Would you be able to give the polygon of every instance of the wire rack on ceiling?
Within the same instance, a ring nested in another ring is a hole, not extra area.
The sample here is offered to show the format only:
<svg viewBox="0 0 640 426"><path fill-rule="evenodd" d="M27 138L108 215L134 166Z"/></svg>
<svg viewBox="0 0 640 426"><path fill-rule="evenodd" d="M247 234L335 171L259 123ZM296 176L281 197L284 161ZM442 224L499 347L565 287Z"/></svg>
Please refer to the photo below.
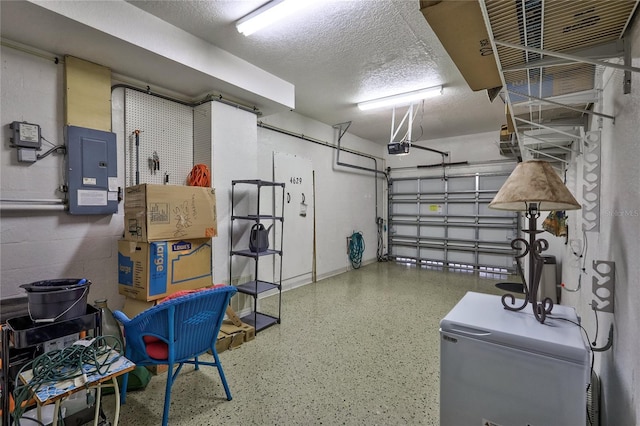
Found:
<svg viewBox="0 0 640 426"><path fill-rule="evenodd" d="M509 110L514 138L511 143L516 144L524 159L542 158L552 162L567 163L573 151L580 151L579 143L588 128L588 116L595 116L602 119L614 120L614 116L594 110L594 105L601 100L602 78L605 68L611 67L617 72L624 73L623 82L630 85L629 71L640 71L629 66L629 44L622 38L638 5L638 0L603 1L599 0L479 0L493 45L505 90L505 97Z"/></svg>

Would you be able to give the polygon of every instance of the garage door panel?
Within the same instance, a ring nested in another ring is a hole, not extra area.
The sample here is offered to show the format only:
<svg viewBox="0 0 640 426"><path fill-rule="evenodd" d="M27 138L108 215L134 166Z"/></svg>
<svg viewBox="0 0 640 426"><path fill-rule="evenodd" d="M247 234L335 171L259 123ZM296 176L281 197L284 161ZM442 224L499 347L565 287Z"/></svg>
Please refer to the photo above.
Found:
<svg viewBox="0 0 640 426"><path fill-rule="evenodd" d="M410 236L414 241L418 238L417 237L415 233L415 225L394 225L395 231L395 235L398 236Z"/></svg>
<svg viewBox="0 0 640 426"><path fill-rule="evenodd" d="M445 228L441 225L433 225L431 226L425 225L420 226L420 236L427 236L435 238L445 238Z"/></svg>
<svg viewBox="0 0 640 426"><path fill-rule="evenodd" d="M484 253L479 256L479 263L480 263L487 268L494 268L499 269L503 268L507 270L512 270L515 268L514 261L512 256L507 256L496 254Z"/></svg>
<svg viewBox="0 0 640 426"><path fill-rule="evenodd" d="M425 216L421 216L420 219L420 226L441 227L445 225L446 223L445 218L441 217Z"/></svg>
<svg viewBox="0 0 640 426"><path fill-rule="evenodd" d="M480 242L510 242L513 238L513 231L510 229L480 229L479 232L479 238L478 238Z"/></svg>
<svg viewBox="0 0 640 426"><path fill-rule="evenodd" d="M495 190L496 192L500 189L503 184L505 180L502 176L484 176L479 183L479 188L481 191L490 190Z"/></svg>
<svg viewBox="0 0 640 426"><path fill-rule="evenodd" d="M498 267L511 272L515 271L510 241L517 235L518 229L517 213L489 209L488 205L509 175L513 166L511 165L502 172L468 174L459 176L449 175L444 179L440 176L429 176L410 178L390 179L389 194L389 252L390 258L401 257L416 259L418 263L427 264L433 260L442 261L443 266L479 270Z"/></svg>
<svg viewBox="0 0 640 426"><path fill-rule="evenodd" d="M471 217L476 215L476 205L472 203L462 203L450 202L448 208L448 214L454 214L460 216L466 216Z"/></svg>
<svg viewBox="0 0 640 426"><path fill-rule="evenodd" d="M467 228L449 227L448 231L448 238L455 240L466 240L472 242L476 239L475 232L475 228Z"/></svg>
<svg viewBox="0 0 640 426"><path fill-rule="evenodd" d="M455 194L455 192L470 191L475 191L476 186L475 177L460 177L462 178L448 179L448 192Z"/></svg>
<svg viewBox="0 0 640 426"><path fill-rule="evenodd" d="M419 182L410 180L406 180L400 181L395 182L395 188L394 192L398 194L409 193L414 193L418 192L419 186Z"/></svg>
<svg viewBox="0 0 640 426"><path fill-rule="evenodd" d="M448 257L447 261L451 264L452 263L459 265L450 265L448 266L459 267L462 265L471 265L475 262L474 253L469 252L465 252L450 250L448 253Z"/></svg>
<svg viewBox="0 0 640 426"><path fill-rule="evenodd" d="M484 215L496 217L509 218L514 218L514 213L509 211L497 210L489 208L489 202L485 203L481 203L479 207L479 214Z"/></svg>
<svg viewBox="0 0 640 426"><path fill-rule="evenodd" d="M414 203L395 203L397 204L393 204L393 213L397 214L406 215L410 214L416 216L417 216L418 212L419 212L418 205Z"/></svg>
<svg viewBox="0 0 640 426"><path fill-rule="evenodd" d="M420 192L436 192L443 193L446 188L446 181L439 179L431 179L429 180L424 180L416 181L415 188L420 188Z"/></svg>
<svg viewBox="0 0 640 426"><path fill-rule="evenodd" d="M510 230L517 227L516 217L505 218L495 217L480 217L478 220L478 224L481 225L481 228L492 229L490 228L508 229Z"/></svg>
<svg viewBox="0 0 640 426"><path fill-rule="evenodd" d="M419 258L421 259L430 260L443 261L445 260L444 255L444 251L441 249L421 248L419 252L420 254Z"/></svg>
<svg viewBox="0 0 640 426"><path fill-rule="evenodd" d="M416 258L416 251L415 246L413 247L400 246L396 246L396 256L400 258Z"/></svg>

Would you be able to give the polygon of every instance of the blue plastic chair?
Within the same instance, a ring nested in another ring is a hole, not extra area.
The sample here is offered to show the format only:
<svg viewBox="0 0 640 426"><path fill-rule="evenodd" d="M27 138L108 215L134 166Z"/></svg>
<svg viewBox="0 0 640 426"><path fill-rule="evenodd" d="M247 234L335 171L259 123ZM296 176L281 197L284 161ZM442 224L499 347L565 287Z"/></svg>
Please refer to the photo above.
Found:
<svg viewBox="0 0 640 426"><path fill-rule="evenodd" d="M124 327L126 346L125 353L127 358L136 364L144 366L168 364L168 368L162 426L168 425L168 418L172 385L184 364L194 364L197 371L200 364L217 367L228 401L232 398L216 349L217 338L230 298L238 291L232 285L199 291L178 297L159 304L130 319L121 311L115 311L114 316ZM166 349L167 359L152 358L146 350L150 340ZM125 403L128 378L126 373L121 388L121 404ZM210 350L215 362L198 361L198 356ZM178 364L177 370L173 371L174 364Z"/></svg>

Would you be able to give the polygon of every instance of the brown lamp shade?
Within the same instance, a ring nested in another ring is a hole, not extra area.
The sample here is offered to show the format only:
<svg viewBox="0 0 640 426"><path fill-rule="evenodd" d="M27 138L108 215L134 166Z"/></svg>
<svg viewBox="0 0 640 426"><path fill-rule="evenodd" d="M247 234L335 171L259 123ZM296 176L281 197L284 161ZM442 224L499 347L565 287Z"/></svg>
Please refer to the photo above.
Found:
<svg viewBox="0 0 640 426"><path fill-rule="evenodd" d="M531 160L519 163L488 206L493 209L515 211L527 211L530 203L538 203L538 211L576 210L582 208L547 161Z"/></svg>

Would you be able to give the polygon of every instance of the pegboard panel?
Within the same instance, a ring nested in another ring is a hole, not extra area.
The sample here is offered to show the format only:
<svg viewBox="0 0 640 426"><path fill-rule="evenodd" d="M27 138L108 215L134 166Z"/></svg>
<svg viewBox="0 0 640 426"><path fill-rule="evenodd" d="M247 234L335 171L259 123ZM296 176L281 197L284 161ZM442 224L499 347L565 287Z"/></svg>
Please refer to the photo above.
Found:
<svg viewBox="0 0 640 426"><path fill-rule="evenodd" d="M168 175L168 184L177 185L185 185L187 177L193 166L193 111L191 107L133 90L125 89L125 123L126 147L125 151L126 171L126 183L128 187L136 184L136 169L139 169L139 183L163 184ZM154 153L157 153L158 169L153 171L153 163ZM138 148L135 142L135 130L140 130Z"/></svg>

